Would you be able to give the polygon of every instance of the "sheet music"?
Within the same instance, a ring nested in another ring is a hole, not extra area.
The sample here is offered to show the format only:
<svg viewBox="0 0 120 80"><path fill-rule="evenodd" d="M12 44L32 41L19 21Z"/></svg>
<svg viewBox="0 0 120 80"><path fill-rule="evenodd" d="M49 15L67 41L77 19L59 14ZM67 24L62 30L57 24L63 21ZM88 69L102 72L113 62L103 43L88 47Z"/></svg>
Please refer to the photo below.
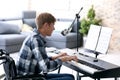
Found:
<svg viewBox="0 0 120 80"><path fill-rule="evenodd" d="M112 28L100 26L95 25L91 25L90 30L89 29L87 40L85 46L86 49L95 50L96 51L104 54L107 53L107 52L109 45L110 40L112 32ZM98 45L97 43L98 40ZM101 28L101 32L100 30Z"/></svg>

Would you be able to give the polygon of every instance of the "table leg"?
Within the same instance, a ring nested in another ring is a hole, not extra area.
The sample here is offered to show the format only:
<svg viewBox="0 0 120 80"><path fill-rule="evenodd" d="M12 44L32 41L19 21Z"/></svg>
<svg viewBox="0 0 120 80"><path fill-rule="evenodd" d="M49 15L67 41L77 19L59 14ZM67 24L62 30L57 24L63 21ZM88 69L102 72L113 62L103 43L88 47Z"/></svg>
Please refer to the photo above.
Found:
<svg viewBox="0 0 120 80"><path fill-rule="evenodd" d="M115 79L116 80L118 80L116 76Z"/></svg>
<svg viewBox="0 0 120 80"><path fill-rule="evenodd" d="M81 80L81 76L80 78L79 73L78 71L76 77L77 75L77 79L75 80Z"/></svg>

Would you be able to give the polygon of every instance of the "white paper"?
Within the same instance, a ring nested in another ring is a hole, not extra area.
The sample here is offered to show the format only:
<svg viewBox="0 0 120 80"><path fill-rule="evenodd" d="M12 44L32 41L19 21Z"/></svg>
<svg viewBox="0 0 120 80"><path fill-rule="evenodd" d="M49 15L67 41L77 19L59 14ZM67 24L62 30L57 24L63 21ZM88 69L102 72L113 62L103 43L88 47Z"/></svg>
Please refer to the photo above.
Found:
<svg viewBox="0 0 120 80"><path fill-rule="evenodd" d="M109 46L110 39L112 34L112 28L100 26L95 25L91 25L90 28L89 32L88 33L87 40L86 41L85 48L88 49L99 52L104 54L108 52L107 51Z"/></svg>

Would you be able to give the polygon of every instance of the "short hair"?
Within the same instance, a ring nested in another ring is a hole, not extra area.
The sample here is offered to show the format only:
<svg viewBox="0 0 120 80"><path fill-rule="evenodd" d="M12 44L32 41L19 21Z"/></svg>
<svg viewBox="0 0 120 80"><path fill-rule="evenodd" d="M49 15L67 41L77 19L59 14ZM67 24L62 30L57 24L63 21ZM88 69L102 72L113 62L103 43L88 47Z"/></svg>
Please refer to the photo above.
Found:
<svg viewBox="0 0 120 80"><path fill-rule="evenodd" d="M47 24L54 23L55 23L56 19L55 18L52 14L48 13L43 13L39 14L36 18L36 23L37 29L41 28L44 24L45 23L49 23Z"/></svg>

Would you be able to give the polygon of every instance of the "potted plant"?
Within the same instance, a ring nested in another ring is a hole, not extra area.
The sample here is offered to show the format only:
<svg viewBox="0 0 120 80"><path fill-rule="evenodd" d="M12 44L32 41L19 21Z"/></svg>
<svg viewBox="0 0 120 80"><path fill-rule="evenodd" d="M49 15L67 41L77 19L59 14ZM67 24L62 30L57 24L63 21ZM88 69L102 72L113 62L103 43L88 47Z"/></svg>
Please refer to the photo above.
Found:
<svg viewBox="0 0 120 80"><path fill-rule="evenodd" d="M87 35L91 24L97 25L101 25L101 19L96 19L95 16L96 16L95 11L93 7L93 4L92 7L88 10L87 17L88 18L84 18L79 22L81 22L79 31L82 35L83 33L83 36L86 36Z"/></svg>

